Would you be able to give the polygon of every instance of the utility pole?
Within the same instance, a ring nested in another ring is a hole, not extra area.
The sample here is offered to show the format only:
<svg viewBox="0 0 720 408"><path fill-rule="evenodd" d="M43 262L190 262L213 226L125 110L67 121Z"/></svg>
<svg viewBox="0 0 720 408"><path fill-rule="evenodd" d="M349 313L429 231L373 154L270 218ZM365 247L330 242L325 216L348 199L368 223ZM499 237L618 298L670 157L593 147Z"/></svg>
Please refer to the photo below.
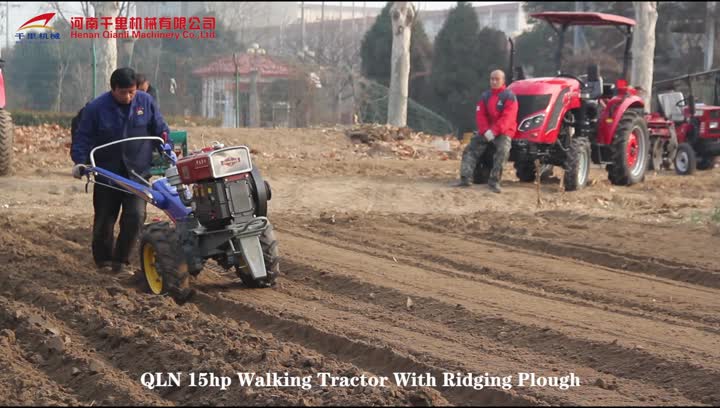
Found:
<svg viewBox="0 0 720 408"><path fill-rule="evenodd" d="M10 45L9 36L9 16L10 6L9 1L6 1L6 49L9 49Z"/></svg>
<svg viewBox="0 0 720 408"><path fill-rule="evenodd" d="M317 50L320 54L324 55L324 50L325 40L324 42L325 34L325 27L324 23L325 19L325 4L324 0L321 4L321 10L320 33L320 43Z"/></svg>
<svg viewBox="0 0 720 408"><path fill-rule="evenodd" d="M342 4L344 2L339 2L339 19L340 17L339 24L339 33L342 33L343 13L343 11Z"/></svg>
<svg viewBox="0 0 720 408"><path fill-rule="evenodd" d="M363 33L367 32L367 11L366 2L363 2Z"/></svg>
<svg viewBox="0 0 720 408"><path fill-rule="evenodd" d="M235 71L235 127L238 128L240 127L239 100L239 71L237 58L237 54L233 52L233 59Z"/></svg>
<svg viewBox="0 0 720 408"><path fill-rule="evenodd" d="M573 49L573 55L577 55L581 54L581 46L582 26L574 26ZM575 1L574 3L576 12L582 12L584 9L583 5L583 1Z"/></svg>
<svg viewBox="0 0 720 408"><path fill-rule="evenodd" d="M301 48L302 52L304 52L306 47L305 44L305 19L304 6L304 2L305 1L301 2Z"/></svg>

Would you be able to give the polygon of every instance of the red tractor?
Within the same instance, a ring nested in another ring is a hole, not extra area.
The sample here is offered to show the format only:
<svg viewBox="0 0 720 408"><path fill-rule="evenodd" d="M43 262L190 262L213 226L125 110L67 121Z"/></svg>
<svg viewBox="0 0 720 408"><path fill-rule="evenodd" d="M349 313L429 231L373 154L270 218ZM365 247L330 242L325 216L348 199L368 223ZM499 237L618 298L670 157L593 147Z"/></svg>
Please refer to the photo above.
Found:
<svg viewBox="0 0 720 408"><path fill-rule="evenodd" d="M654 85L658 109L647 118L651 136L651 153L650 168L656 170L669 169L673 163L677 174L684 175L693 174L696 169L703 170L713 168L715 157L720 156L720 70L714 70L656 82ZM712 94L713 105L706 105L698 101L693 92L693 80L711 80L713 85L706 87ZM677 88L687 86L688 94L687 98Z"/></svg>
<svg viewBox="0 0 720 408"><path fill-rule="evenodd" d="M2 69L4 65L4 60L0 59L0 177L10 173L12 166L13 144L13 127L10 113L6 110L5 89L4 81L2 73Z"/></svg>
<svg viewBox="0 0 720 408"><path fill-rule="evenodd" d="M588 182L590 163L605 164L609 179L614 185L631 185L644 180L649 154L649 134L644 115L644 100L621 78L613 84L604 82L597 64L588 66L586 75L577 76L562 72L562 53L568 28L575 25L600 26L614 26L620 28L626 38L622 78L626 77L631 57L632 34L635 21L621 16L589 12L544 12L530 15L549 23L559 36L559 47L556 53L557 76L526 79L521 66L508 87L516 95L518 102L518 131L513 141L509 160L513 162L517 176L523 182L535 181L536 172L535 159L539 160L543 167L543 173L552 166L561 166L565 169L564 186L566 191L579 190ZM482 182L492 164L491 157L481 160L475 173L475 183ZM512 51L510 72L514 74L512 59Z"/></svg>

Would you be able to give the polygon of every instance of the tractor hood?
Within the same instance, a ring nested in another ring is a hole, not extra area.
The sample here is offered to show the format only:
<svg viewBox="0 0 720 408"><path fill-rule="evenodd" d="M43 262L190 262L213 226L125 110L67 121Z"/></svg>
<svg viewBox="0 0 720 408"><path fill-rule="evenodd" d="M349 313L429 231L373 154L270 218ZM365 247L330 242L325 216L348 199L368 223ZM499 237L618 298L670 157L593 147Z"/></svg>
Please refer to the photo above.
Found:
<svg viewBox="0 0 720 408"><path fill-rule="evenodd" d="M523 139L538 143L552 143L557 135L562 114L575 106L570 106L574 102L579 102L578 98L569 96L579 95L580 86L577 80L560 77L548 77L519 80L514 82L507 87L516 95L518 102L518 114L517 118L518 130L516 138Z"/></svg>

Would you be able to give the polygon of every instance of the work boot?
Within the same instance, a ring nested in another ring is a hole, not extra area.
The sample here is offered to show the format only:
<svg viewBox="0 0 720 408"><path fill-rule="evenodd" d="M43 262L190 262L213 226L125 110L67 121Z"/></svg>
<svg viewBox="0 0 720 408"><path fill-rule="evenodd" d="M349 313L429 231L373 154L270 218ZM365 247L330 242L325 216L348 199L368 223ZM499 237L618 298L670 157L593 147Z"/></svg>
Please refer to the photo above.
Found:
<svg viewBox="0 0 720 408"><path fill-rule="evenodd" d="M467 187L471 186L470 180L466 177L461 177L459 182L453 186L457 187Z"/></svg>
<svg viewBox="0 0 720 408"><path fill-rule="evenodd" d="M101 262L96 264L97 271L103 273L108 273L110 272L112 267L112 263L108 261L106 262Z"/></svg>
<svg viewBox="0 0 720 408"><path fill-rule="evenodd" d="M112 273L115 274L127 274L131 272L131 268L129 264L114 262L112 264Z"/></svg>
<svg viewBox="0 0 720 408"><path fill-rule="evenodd" d="M491 191L495 193L501 193L502 190L501 189L498 183L488 183L488 187L490 190Z"/></svg>

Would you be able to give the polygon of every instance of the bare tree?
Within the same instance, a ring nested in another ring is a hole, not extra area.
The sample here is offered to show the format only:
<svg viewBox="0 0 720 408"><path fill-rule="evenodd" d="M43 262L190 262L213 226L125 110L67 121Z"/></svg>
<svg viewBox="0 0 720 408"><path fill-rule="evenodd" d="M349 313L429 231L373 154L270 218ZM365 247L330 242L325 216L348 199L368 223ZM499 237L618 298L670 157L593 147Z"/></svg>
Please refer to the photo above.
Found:
<svg viewBox="0 0 720 408"><path fill-rule="evenodd" d="M115 38L108 38L101 41L95 41L97 56L97 83L99 87L109 87L111 74L117 67L117 42ZM116 2L97 1L93 2L80 2L82 12L85 18L92 16L98 18L98 32L104 31L103 21L103 17L108 17L113 20L123 12L127 13L130 6L130 2ZM70 22L65 15L59 2L50 2L51 7L58 12L63 20L70 26Z"/></svg>
<svg viewBox="0 0 720 408"><path fill-rule="evenodd" d="M394 126L404 127L407 123L408 86L410 67L410 46L412 26L415 16L415 9L412 2L394 2L391 11L393 34L392 52L391 61L391 75L388 105L388 123Z"/></svg>
<svg viewBox="0 0 720 408"><path fill-rule="evenodd" d="M707 12L706 16L704 41L705 43L705 56L704 69L709 70L712 68L715 37L715 30L717 6L717 2L713 1L706 2Z"/></svg>
<svg viewBox="0 0 720 408"><path fill-rule="evenodd" d="M632 66L631 83L635 86L641 86L645 91L643 97L645 103L646 109L650 109L653 74L653 65L655 49L655 32L658 15L657 10L657 2L633 2L637 24L632 47L633 57Z"/></svg>
<svg viewBox="0 0 720 408"><path fill-rule="evenodd" d="M68 71L71 66L73 61L73 57L69 51L68 53L68 47L63 45L68 43L57 41L54 48L58 59L58 76L56 98L54 105L54 110L57 112L61 112L62 108L63 92L63 87Z"/></svg>
<svg viewBox="0 0 720 408"><path fill-rule="evenodd" d="M115 38L108 38L96 42L97 60L97 84L100 89L110 86L110 78L112 73L117 67L117 42ZM108 2L102 1L92 2L95 14L98 19L98 31L103 31L103 26L102 22L103 17L110 17L113 19L119 15L120 7L119 2L113 1Z"/></svg>
<svg viewBox="0 0 720 408"><path fill-rule="evenodd" d="M269 2L256 2L248 1L246 2L206 2L206 6L209 11L213 11L217 14L220 21L227 27L235 27L238 31L238 36L241 42L248 44L256 40L246 38L248 29L260 24L265 19L269 18L268 13Z"/></svg>

